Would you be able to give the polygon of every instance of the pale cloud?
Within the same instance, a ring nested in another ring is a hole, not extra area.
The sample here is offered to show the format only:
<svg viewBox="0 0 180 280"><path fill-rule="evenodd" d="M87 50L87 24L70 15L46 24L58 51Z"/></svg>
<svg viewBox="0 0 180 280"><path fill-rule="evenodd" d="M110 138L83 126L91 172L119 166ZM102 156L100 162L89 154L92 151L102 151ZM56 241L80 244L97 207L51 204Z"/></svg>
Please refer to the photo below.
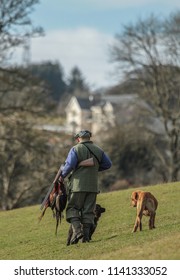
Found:
<svg viewBox="0 0 180 280"><path fill-rule="evenodd" d="M74 66L78 66L89 84L93 88L101 87L111 85L117 83L116 77L111 73L115 71L114 64L109 64L109 45L114 41L114 34L109 34L100 30L98 26L94 28L87 27L88 23L76 21L79 23L76 25L82 27L69 29L66 28L62 29L61 24L57 21L56 30L46 30L46 36L40 38L32 39L30 46L31 62L54 61L59 61L63 67L66 77ZM70 8L75 9L77 13L78 9L86 7L86 12L92 8L94 10L98 9L115 8L138 7L148 5L148 4L156 6L157 5L170 5L174 8L180 6L180 0L168 0L164 2L164 0L125 0L80 0L62 0L62 5L59 5L60 0L53 0L53 8L59 9L63 10L63 4ZM18 50L14 59L14 61L22 63L23 56L22 51ZM43 0L43 4L47 4L46 10L49 4L49 0ZM53 20L49 17L46 22L53 22ZM71 21L68 17L68 27ZM58 26L59 23L60 29ZM64 9L66 11L65 6ZM128 12L127 17L128 19Z"/></svg>
<svg viewBox="0 0 180 280"><path fill-rule="evenodd" d="M116 82L112 76L113 66L108 62L109 58L109 46L113 43L114 37L108 34L101 33L94 29L84 27L84 28L75 29L59 30L48 32L45 37L37 38L31 40L30 48L31 58L31 62L54 61L59 61L64 69L66 76L68 75L70 71L74 66L78 66L82 72L86 80L90 85L94 89L100 87L112 85Z"/></svg>

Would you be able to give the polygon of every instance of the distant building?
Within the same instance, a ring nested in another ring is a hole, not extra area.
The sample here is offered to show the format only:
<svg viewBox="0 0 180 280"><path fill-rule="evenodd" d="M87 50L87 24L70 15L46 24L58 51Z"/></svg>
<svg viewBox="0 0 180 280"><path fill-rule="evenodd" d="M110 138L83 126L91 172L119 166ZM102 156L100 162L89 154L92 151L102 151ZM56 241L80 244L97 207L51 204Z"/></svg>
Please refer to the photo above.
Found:
<svg viewBox="0 0 180 280"><path fill-rule="evenodd" d="M126 123L132 119L133 115L135 100L137 99L137 95L133 95L127 94L129 95L124 95L108 96L104 95L100 98L92 98L92 96L82 98L82 97L73 96L70 100L65 109L66 113L66 125L69 131L76 132L82 129L87 129L91 130L93 134L99 131L106 131L110 129L108 128L114 127L118 124Z"/></svg>
<svg viewBox="0 0 180 280"><path fill-rule="evenodd" d="M74 95L70 100L65 109L66 115L66 125L68 130L74 132L78 131L84 128L85 129L91 129L92 114L91 111L91 102L89 98L75 97Z"/></svg>

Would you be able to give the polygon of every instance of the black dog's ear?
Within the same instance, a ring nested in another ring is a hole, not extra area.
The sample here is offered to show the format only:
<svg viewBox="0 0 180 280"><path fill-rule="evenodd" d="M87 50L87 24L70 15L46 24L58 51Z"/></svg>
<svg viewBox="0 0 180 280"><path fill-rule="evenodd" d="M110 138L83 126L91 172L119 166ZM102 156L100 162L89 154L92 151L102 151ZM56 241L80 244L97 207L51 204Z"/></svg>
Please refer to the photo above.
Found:
<svg viewBox="0 0 180 280"><path fill-rule="evenodd" d="M100 204L96 204L95 208L100 208L101 207Z"/></svg>
<svg viewBox="0 0 180 280"><path fill-rule="evenodd" d="M101 213L103 213L107 210L105 208L101 207Z"/></svg>
<svg viewBox="0 0 180 280"><path fill-rule="evenodd" d="M106 209L102 207L101 206L100 204L96 204L95 210L95 214L98 216L102 213L104 213Z"/></svg>

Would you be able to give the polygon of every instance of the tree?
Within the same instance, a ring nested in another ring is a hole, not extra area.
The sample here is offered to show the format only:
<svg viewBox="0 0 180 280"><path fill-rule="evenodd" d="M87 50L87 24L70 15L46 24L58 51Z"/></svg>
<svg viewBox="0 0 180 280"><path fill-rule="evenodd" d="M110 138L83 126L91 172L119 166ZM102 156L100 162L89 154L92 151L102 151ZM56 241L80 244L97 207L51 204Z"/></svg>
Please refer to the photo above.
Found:
<svg viewBox="0 0 180 280"><path fill-rule="evenodd" d="M38 116L43 116L51 104L46 87L44 87L44 83L34 78L26 69L9 66L9 58L15 47L19 46L25 42L27 37L35 36L43 30L39 28L34 28L28 14L32 11L34 5L39 2L36 0L2 0L0 3L0 159L0 195L1 199L0 204L0 209L6 210L25 205L25 201L31 204L37 201L37 197L39 197L48 179L46 174L52 171L52 167L56 161L52 148L49 146L48 137L41 132L36 130L35 126L37 121Z"/></svg>
<svg viewBox="0 0 180 280"><path fill-rule="evenodd" d="M36 36L43 32L43 29L40 27L34 27L31 20L29 16L33 9L35 4L39 3L39 0L1 0L0 3L0 65L6 62L14 48L25 43L26 39L31 37Z"/></svg>
<svg viewBox="0 0 180 280"><path fill-rule="evenodd" d="M1 194L0 208L5 210L19 206L25 198L25 195L32 196L34 185L31 183L39 176L37 187L42 177L42 170L45 169L45 164L37 165L35 163L44 161L47 154L47 140L35 130L36 121L38 116L42 116L48 107L49 100L44 87L40 84L35 82L28 74L23 71L23 73L18 69L14 68L10 68L0 72L1 79L0 98L0 155L1 159L0 176L0 196Z"/></svg>
<svg viewBox="0 0 180 280"><path fill-rule="evenodd" d="M88 91L88 86L86 84L81 72L78 67L74 67L71 71L70 76L68 80L67 86L67 90L69 93L73 93L79 91L81 92L86 91L84 92Z"/></svg>
<svg viewBox="0 0 180 280"><path fill-rule="evenodd" d="M118 186L118 182L122 182L125 180L129 186L134 186L155 184L156 182L161 180L162 175L156 167L156 162L157 160L152 148L157 139L158 138L147 131L145 131L142 126L141 128L134 124L134 120L128 123L121 125L116 124L116 128L111 128L111 132L108 138L103 140L103 145L105 149L110 157L113 163L113 165L108 174L103 174L100 177L101 185L105 191L110 188L114 185Z"/></svg>
<svg viewBox="0 0 180 280"><path fill-rule="evenodd" d="M49 88L50 94L55 101L59 101L62 96L66 90L66 84L64 80L64 75L62 66L59 63L55 62L56 63L49 62L45 62L43 63L30 65L27 69L35 76L40 79L44 81L48 88Z"/></svg>
<svg viewBox="0 0 180 280"><path fill-rule="evenodd" d="M112 47L111 52L111 58L124 73L128 78L131 77L137 81L139 85L139 93L144 100L151 106L151 110L149 110L149 114L159 119L162 123L164 127L164 146L167 148L163 151L155 146L153 148L160 160L162 168L166 174L166 180L178 180L178 176L180 167L180 80L179 76L180 70L180 24L180 12L171 14L168 19L161 19L151 16L145 20L138 20L136 24L134 25L129 24L124 27L123 33L116 36L116 41Z"/></svg>

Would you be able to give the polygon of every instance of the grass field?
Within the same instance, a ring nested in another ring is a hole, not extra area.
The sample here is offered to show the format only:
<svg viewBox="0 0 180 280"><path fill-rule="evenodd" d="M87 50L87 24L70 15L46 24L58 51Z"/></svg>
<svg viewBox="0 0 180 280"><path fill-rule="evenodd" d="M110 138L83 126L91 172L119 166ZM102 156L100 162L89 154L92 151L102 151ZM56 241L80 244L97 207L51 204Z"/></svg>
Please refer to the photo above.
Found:
<svg viewBox="0 0 180 280"><path fill-rule="evenodd" d="M166 184L144 187L139 189L150 191L156 196L159 202L156 218L156 229L152 230L148 230L148 218L144 216L142 220L143 226L142 232L131 233L134 223L137 209L130 207L130 198L132 189L107 193L99 194L96 201L106 208L106 212L102 215L92 241L89 243L80 243L66 247L66 239L69 226L64 218L58 230L57 238L55 235L55 221L52 217L52 213L49 208L40 224L38 221L38 217L40 213L39 205L4 212L0 212L0 259L3 260L54 260L66 260L70 259L83 260L119 260L131 260L135 259L142 260L180 260L180 254L180 182Z"/></svg>

